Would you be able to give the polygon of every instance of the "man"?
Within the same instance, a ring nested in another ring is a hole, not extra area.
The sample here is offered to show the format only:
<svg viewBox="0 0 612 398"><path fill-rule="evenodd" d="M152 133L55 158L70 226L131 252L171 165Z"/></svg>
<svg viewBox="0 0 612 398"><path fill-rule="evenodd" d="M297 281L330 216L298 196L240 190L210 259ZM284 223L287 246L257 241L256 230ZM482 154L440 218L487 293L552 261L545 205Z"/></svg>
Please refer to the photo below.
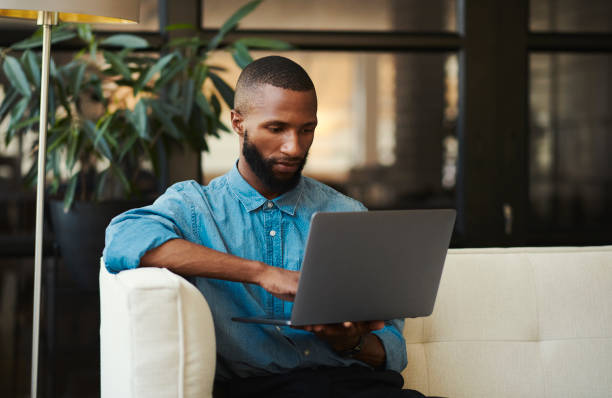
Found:
<svg viewBox="0 0 612 398"><path fill-rule="evenodd" d="M242 150L237 163L228 173L203 186L191 181L175 184L151 206L126 212L113 220L107 230L104 258L108 269L112 272L143 266L165 267L178 274L196 277L196 285L208 301L215 323L218 357L216 373L215 396L258 396L422 396L418 392L400 391L403 381L399 373L406 365L405 343L401 333L403 321L348 322L340 325L316 325L300 328L233 323L231 317L270 314L279 316L290 313L299 278L299 272L311 216L315 211L363 211L363 205L314 180L301 176L317 123L317 100L313 82L299 65L283 57L273 56L256 60L244 69L237 82L234 108L231 112L231 126L238 136Z"/></svg>

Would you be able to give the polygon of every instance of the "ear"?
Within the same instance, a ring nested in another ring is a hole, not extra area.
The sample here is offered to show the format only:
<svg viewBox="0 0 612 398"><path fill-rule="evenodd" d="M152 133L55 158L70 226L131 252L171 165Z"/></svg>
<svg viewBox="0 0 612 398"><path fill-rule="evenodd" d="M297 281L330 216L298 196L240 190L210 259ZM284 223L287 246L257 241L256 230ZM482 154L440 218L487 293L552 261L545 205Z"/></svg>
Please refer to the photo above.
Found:
<svg viewBox="0 0 612 398"><path fill-rule="evenodd" d="M242 137L244 132L243 123L244 120L242 115L241 115L239 111L232 109L231 112L231 121L232 129L241 137Z"/></svg>

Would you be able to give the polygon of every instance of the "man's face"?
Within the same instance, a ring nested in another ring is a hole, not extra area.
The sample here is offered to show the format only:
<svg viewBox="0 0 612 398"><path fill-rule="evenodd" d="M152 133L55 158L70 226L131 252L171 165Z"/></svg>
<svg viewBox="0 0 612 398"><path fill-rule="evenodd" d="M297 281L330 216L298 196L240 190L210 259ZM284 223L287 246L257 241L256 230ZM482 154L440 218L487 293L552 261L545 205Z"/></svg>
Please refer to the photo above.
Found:
<svg viewBox="0 0 612 398"><path fill-rule="evenodd" d="M250 107L242 114L232 110L232 127L240 136L242 152L240 160L248 164L251 175L245 176L249 182L258 185L269 193L280 194L293 188L298 182L312 142L317 121L316 115L317 103L314 91L303 92L283 89L269 85L264 85L256 89ZM255 177L257 181L249 181L249 177Z"/></svg>

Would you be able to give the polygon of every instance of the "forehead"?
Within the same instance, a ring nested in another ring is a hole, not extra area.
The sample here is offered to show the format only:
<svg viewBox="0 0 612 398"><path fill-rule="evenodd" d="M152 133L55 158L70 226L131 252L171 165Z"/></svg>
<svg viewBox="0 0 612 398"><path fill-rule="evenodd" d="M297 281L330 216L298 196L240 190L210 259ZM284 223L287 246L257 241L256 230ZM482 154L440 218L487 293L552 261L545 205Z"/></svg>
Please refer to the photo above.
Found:
<svg viewBox="0 0 612 398"><path fill-rule="evenodd" d="M273 86L268 84L255 87L249 96L250 101L248 115L268 117L291 116L306 118L316 118L317 106L316 94L314 90L304 91L296 91Z"/></svg>

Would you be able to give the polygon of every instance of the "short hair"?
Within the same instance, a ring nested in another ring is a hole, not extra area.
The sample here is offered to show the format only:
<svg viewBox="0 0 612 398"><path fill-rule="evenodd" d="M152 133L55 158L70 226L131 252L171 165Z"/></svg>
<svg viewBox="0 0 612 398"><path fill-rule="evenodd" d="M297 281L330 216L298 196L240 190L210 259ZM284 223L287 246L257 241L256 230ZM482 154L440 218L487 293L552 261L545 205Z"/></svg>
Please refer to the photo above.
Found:
<svg viewBox="0 0 612 398"><path fill-rule="evenodd" d="M305 70L297 63L287 58L279 56L268 56L255 60L244 68L239 77L236 86L234 102L234 108L244 115L252 102L255 89L260 86L267 84L281 88L296 91L306 91L315 90L314 84Z"/></svg>

